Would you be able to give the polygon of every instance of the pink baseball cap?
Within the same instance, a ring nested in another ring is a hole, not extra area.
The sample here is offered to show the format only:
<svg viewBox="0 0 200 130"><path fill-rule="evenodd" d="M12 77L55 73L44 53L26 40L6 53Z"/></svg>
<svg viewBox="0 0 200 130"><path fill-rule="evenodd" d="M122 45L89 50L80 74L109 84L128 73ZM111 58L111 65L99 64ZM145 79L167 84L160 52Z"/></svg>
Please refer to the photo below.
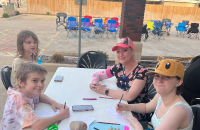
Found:
<svg viewBox="0 0 200 130"><path fill-rule="evenodd" d="M117 47L126 48L132 47L130 48L134 49L134 47L133 43L131 39L127 37L128 38L121 38L117 44L118 45L115 45L112 49L112 51L115 51Z"/></svg>

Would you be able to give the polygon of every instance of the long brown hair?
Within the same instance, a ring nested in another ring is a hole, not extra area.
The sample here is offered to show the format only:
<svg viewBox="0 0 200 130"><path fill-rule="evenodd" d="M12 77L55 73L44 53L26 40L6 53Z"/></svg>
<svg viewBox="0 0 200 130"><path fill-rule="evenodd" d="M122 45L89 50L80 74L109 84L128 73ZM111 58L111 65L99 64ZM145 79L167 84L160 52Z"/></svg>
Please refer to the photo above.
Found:
<svg viewBox="0 0 200 130"><path fill-rule="evenodd" d="M39 48L38 47L39 42L38 38L35 33L29 30L22 30L22 31L18 33L17 38L17 49L16 56L14 57L19 57L19 56L23 57L24 55L23 41L24 43L26 38L31 36L36 43L37 43L36 52L32 53L32 60L33 60L37 61L38 59Z"/></svg>
<svg viewBox="0 0 200 130"><path fill-rule="evenodd" d="M183 82L178 88L177 86L176 95L181 95L182 94L182 90L184 86ZM176 75L177 80L181 80L181 78L177 76Z"/></svg>

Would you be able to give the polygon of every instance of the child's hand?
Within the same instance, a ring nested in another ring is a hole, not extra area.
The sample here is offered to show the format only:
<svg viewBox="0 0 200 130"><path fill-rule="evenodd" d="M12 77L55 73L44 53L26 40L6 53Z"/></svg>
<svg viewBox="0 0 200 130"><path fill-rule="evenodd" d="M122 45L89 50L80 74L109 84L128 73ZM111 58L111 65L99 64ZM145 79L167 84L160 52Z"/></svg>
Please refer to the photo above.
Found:
<svg viewBox="0 0 200 130"><path fill-rule="evenodd" d="M64 110L63 108L59 110L61 111L59 113L61 117L61 120L69 117L70 115L69 111L69 107L66 106Z"/></svg>
<svg viewBox="0 0 200 130"><path fill-rule="evenodd" d="M117 103L115 107L117 112L120 113L122 113L122 111L126 111L126 104L122 103Z"/></svg>
<svg viewBox="0 0 200 130"><path fill-rule="evenodd" d="M58 109L60 110L64 108L64 105L56 102L55 100L53 103L52 101L51 107L52 105L52 109L56 112L57 108Z"/></svg>

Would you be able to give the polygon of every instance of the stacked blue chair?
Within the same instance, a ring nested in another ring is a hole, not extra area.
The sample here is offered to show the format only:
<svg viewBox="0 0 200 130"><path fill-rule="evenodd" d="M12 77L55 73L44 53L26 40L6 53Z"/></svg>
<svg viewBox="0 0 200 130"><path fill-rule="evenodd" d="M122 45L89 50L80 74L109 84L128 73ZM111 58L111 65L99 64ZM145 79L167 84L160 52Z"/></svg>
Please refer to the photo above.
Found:
<svg viewBox="0 0 200 130"><path fill-rule="evenodd" d="M164 22L166 23L164 25L167 32L167 36L171 35L170 34L170 31L172 23L168 22Z"/></svg>
<svg viewBox="0 0 200 130"><path fill-rule="evenodd" d="M86 36L82 35L82 37L86 37L85 36L89 38L90 38L91 31L90 27L91 27L90 23L90 19L88 18L82 18L82 25L81 29L85 35Z"/></svg>
<svg viewBox="0 0 200 130"><path fill-rule="evenodd" d="M117 34L117 29L114 27L120 27L115 25L117 24L116 20L108 20L107 29L107 38L109 38L109 36L113 36L115 39Z"/></svg>
<svg viewBox="0 0 200 130"><path fill-rule="evenodd" d="M76 22L76 18L74 17L68 17L67 28L66 27L67 33L67 37L69 37L70 32L72 35L72 37L76 37L77 35L78 28L78 24Z"/></svg>
<svg viewBox="0 0 200 130"><path fill-rule="evenodd" d="M189 23L189 20L182 20L182 23L187 23L185 24Z"/></svg>
<svg viewBox="0 0 200 130"><path fill-rule="evenodd" d="M186 27L186 23L178 23L178 26L174 26L176 27L176 32L177 30L176 38L178 35L182 35L183 38L184 36L186 31L187 31Z"/></svg>
<svg viewBox="0 0 200 130"><path fill-rule="evenodd" d="M98 35L100 35L98 36L102 38L105 30L101 28L103 27L102 21L103 23L102 19L95 19L94 22L94 36Z"/></svg>
<svg viewBox="0 0 200 130"><path fill-rule="evenodd" d="M158 24L158 21L156 20L152 20L150 21L154 22L154 29L156 25L157 22Z"/></svg>
<svg viewBox="0 0 200 130"><path fill-rule="evenodd" d="M182 23L186 23L186 27L185 25L187 31L183 32L186 34L187 34L187 32L189 29L190 23L189 25L189 20L182 20Z"/></svg>
<svg viewBox="0 0 200 130"><path fill-rule="evenodd" d="M171 24L171 19L163 19L161 23L163 23L163 28L164 26L167 33L167 37L168 36L170 35L170 31L171 27L173 24L172 22Z"/></svg>
<svg viewBox="0 0 200 130"><path fill-rule="evenodd" d="M151 32L153 33L155 37L154 38L157 36L158 36L159 41L161 36L162 36L164 40L162 29L162 23L161 22L157 22L155 26L155 29Z"/></svg>

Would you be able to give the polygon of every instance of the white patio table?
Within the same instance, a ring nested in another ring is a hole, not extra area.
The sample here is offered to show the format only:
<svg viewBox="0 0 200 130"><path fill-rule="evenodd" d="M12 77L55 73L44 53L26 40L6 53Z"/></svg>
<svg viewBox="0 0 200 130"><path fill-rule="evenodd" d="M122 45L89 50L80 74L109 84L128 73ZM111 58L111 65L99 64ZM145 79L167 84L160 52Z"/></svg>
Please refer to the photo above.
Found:
<svg viewBox="0 0 200 130"><path fill-rule="evenodd" d="M59 129L60 130L66 130L69 126L70 122L77 120L77 118L81 118L85 116L87 117L96 118L95 122L102 122L119 123L117 121L104 111L104 109L110 108L115 106L119 101L119 99L110 99L98 98L101 96L106 96L101 94L96 93L92 90L89 87L89 83L90 85L92 79L92 75L96 72L100 71L100 69L93 69L75 68L59 67L55 73L46 90L44 93L51 98L60 103L63 104L66 102L66 105L69 107L72 114L69 118L62 120L60 124L58 125ZM91 105L94 107L94 111L74 112L72 110L72 106L74 105ZM109 88L119 90L119 89L116 85L116 78L114 77L100 82L100 84L105 85ZM36 110L48 110L52 109L50 105L42 103L39 103L37 107L36 106ZM64 76L64 78L62 82L56 82L55 83L54 78L58 75ZM97 98L97 100L83 100L83 98ZM132 116L131 112L124 112L125 115ZM134 130L134 129L130 124L129 127L130 130ZM122 101L123 103L127 103L126 101Z"/></svg>

